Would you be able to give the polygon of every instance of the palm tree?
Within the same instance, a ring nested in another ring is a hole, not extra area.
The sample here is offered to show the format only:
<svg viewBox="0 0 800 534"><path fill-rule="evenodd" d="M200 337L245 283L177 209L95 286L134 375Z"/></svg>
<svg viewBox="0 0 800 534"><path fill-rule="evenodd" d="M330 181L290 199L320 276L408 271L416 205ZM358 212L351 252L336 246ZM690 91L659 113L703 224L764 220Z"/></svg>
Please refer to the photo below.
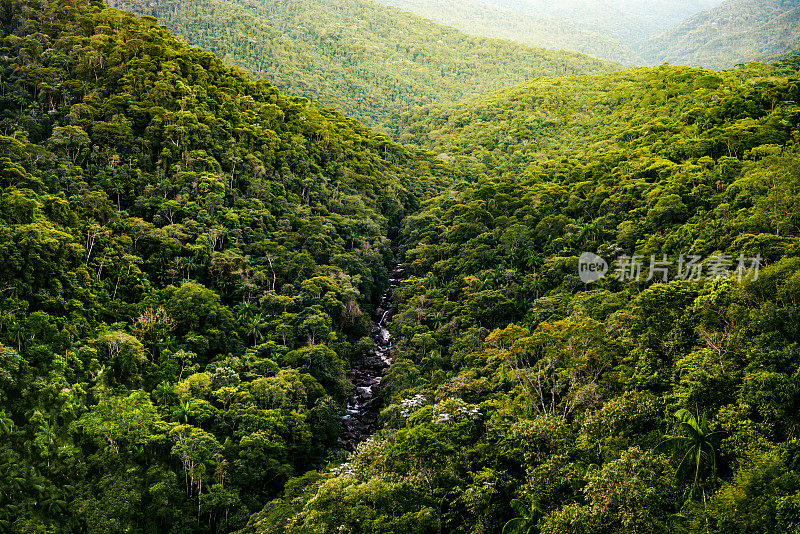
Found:
<svg viewBox="0 0 800 534"><path fill-rule="evenodd" d="M599 220L595 219L590 222L584 223L580 227L577 237L583 247L590 243L594 243L596 241L596 237L600 230Z"/></svg>
<svg viewBox="0 0 800 534"><path fill-rule="evenodd" d="M23 325L19 321L14 321L9 325L8 330L12 335L13 339L15 339L17 343L18 347L18 352L21 351L21 341L25 330Z"/></svg>
<svg viewBox="0 0 800 534"><path fill-rule="evenodd" d="M39 505L51 515L61 515L67 507L67 503L56 494L48 492L40 499Z"/></svg>
<svg viewBox="0 0 800 534"><path fill-rule="evenodd" d="M153 392L153 396L159 405L163 406L168 404L177 397L175 390L168 382L161 382L156 388Z"/></svg>
<svg viewBox="0 0 800 534"><path fill-rule="evenodd" d="M190 399L183 398L179 400L179 404L174 410L173 414L179 421L183 421L184 424L188 424L188 420L190 415L192 415L192 404Z"/></svg>
<svg viewBox="0 0 800 534"><path fill-rule="evenodd" d="M236 310L238 318L243 321L251 317L257 308L251 301L243 301L236 306Z"/></svg>
<svg viewBox="0 0 800 534"><path fill-rule="evenodd" d="M177 344L177 339L172 334L166 334L155 342L159 352L159 356L164 350L172 350Z"/></svg>
<svg viewBox="0 0 800 534"><path fill-rule="evenodd" d="M502 534L530 534L535 532L537 519L542 512L538 502L534 499L529 506L517 499L512 499L510 505L518 517L509 520L503 527Z"/></svg>
<svg viewBox="0 0 800 534"><path fill-rule="evenodd" d="M716 446L723 433L719 431L711 432L705 415L699 419L687 409L678 409L674 415L679 421L680 435L668 436L655 450L671 450L674 457L681 457L677 472L679 476L689 470L694 471L693 480L689 499L697 486L699 481L707 475L704 471L704 466L708 465L712 474L716 473ZM703 494L705 501L705 488Z"/></svg>
<svg viewBox="0 0 800 534"><path fill-rule="evenodd" d="M429 315L434 330L438 330L442 325L446 316L440 311L437 311Z"/></svg>
<svg viewBox="0 0 800 534"><path fill-rule="evenodd" d="M184 258L183 267L187 268L186 269L186 280L189 280L191 271L196 269L198 266L197 258L193 257L188 257Z"/></svg>
<svg viewBox="0 0 800 534"><path fill-rule="evenodd" d="M257 345L259 340L263 340L264 336L262 330L265 328L266 324L262 315L261 314L257 314L248 319L245 325L247 336L253 336L253 345Z"/></svg>

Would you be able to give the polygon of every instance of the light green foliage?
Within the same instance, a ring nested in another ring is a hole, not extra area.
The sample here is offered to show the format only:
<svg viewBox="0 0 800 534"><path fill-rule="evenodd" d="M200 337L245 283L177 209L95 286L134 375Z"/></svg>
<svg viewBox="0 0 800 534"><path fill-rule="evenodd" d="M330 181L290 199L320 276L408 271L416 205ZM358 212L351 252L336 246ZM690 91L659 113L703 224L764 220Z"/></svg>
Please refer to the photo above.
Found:
<svg viewBox="0 0 800 534"><path fill-rule="evenodd" d="M100 447L109 447L118 455L124 446L128 451L132 451L147 444L151 440L156 439L161 420L157 411L146 393L141 391L135 391L124 397L114 396L100 401L92 411L85 414L76 424L89 436L95 439Z"/></svg>
<svg viewBox="0 0 800 534"><path fill-rule="evenodd" d="M796 4L779 0L732 0L693 16L665 32L645 41L643 54L656 63L668 62L674 64L700 65L709 68L730 68L739 63L784 57L794 54L800 47L795 29L798 21L798 12Z"/></svg>
<svg viewBox="0 0 800 534"><path fill-rule="evenodd" d="M502 40L468 36L452 28L449 21L446 26L366 0L271 0L257 3L243 0L163 1L150 3L139 0L113 0L112 5L142 15L152 15L189 43L213 52L230 64L238 65L254 76L268 80L283 91L331 106L368 124L376 125L396 114L424 104L454 101L467 96L521 82L540 75L578 74L615 68L614 64L587 57L577 53L531 47Z"/></svg>

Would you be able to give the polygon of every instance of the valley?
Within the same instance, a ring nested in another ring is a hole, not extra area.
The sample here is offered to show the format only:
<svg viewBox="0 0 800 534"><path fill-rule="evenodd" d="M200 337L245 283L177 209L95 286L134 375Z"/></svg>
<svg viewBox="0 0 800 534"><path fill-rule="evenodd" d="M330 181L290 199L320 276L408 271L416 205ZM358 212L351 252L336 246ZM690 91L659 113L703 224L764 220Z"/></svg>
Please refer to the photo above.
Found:
<svg viewBox="0 0 800 534"><path fill-rule="evenodd" d="M368 2L119 2L139 17L95 0L8 0L0 10L0 323L0 532L73 533L491 533L592 534L692 532L794 534L800 521L800 410L800 59L778 42L760 51L783 58L716 70L692 66L628 67L584 55L471 36L390 7ZM740 6L733 0L716 7L702 2L655 5L647 12L625 2L598 2L578 38L619 37L600 23L616 13L638 13L638 23L660 32L691 11L695 20ZM772 19L752 7L753 25L739 28L751 39L767 42ZM516 12L532 2L482 3Z"/></svg>

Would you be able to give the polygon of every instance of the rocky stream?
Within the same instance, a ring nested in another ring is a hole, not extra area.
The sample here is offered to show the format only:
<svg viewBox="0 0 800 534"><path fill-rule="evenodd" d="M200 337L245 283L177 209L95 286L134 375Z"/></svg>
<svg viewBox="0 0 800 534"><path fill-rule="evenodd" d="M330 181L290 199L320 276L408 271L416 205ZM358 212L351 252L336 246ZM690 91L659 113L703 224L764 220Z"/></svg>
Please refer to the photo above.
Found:
<svg viewBox="0 0 800 534"><path fill-rule="evenodd" d="M389 287L383 295L373 315L371 323L371 333L374 345L348 372L348 377L352 390L347 406L347 411L343 418L344 429L339 441L346 450L353 451L359 442L373 434L377 429L377 423L382 401L380 394L382 379L391 364L392 337L388 329L394 310L391 300L392 294L404 277L406 271L398 262L389 277Z"/></svg>

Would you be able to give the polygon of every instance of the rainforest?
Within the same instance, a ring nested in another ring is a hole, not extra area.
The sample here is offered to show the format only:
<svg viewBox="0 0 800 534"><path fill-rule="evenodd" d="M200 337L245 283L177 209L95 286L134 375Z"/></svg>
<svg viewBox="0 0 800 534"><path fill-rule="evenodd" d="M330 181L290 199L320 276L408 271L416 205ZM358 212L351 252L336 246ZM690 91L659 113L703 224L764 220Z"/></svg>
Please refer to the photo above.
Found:
<svg viewBox="0 0 800 534"><path fill-rule="evenodd" d="M98 0L3 0L0 4L0 533L382 533L425 534L800 533L800 56L718 70L686 66L628 67L578 54L474 37L404 18L417 44L392 49L395 10L374 6L359 15L391 61L362 53L350 32L329 33L324 48L288 32L260 41L225 40L248 24L217 31L205 20L202 41L216 52L268 58L254 75L174 36L160 19L123 12ZM319 26L343 16L340 2L320 2L313 20ZM359 92L364 83L381 88L368 98ZM426 42L446 43L425 57Z"/></svg>

